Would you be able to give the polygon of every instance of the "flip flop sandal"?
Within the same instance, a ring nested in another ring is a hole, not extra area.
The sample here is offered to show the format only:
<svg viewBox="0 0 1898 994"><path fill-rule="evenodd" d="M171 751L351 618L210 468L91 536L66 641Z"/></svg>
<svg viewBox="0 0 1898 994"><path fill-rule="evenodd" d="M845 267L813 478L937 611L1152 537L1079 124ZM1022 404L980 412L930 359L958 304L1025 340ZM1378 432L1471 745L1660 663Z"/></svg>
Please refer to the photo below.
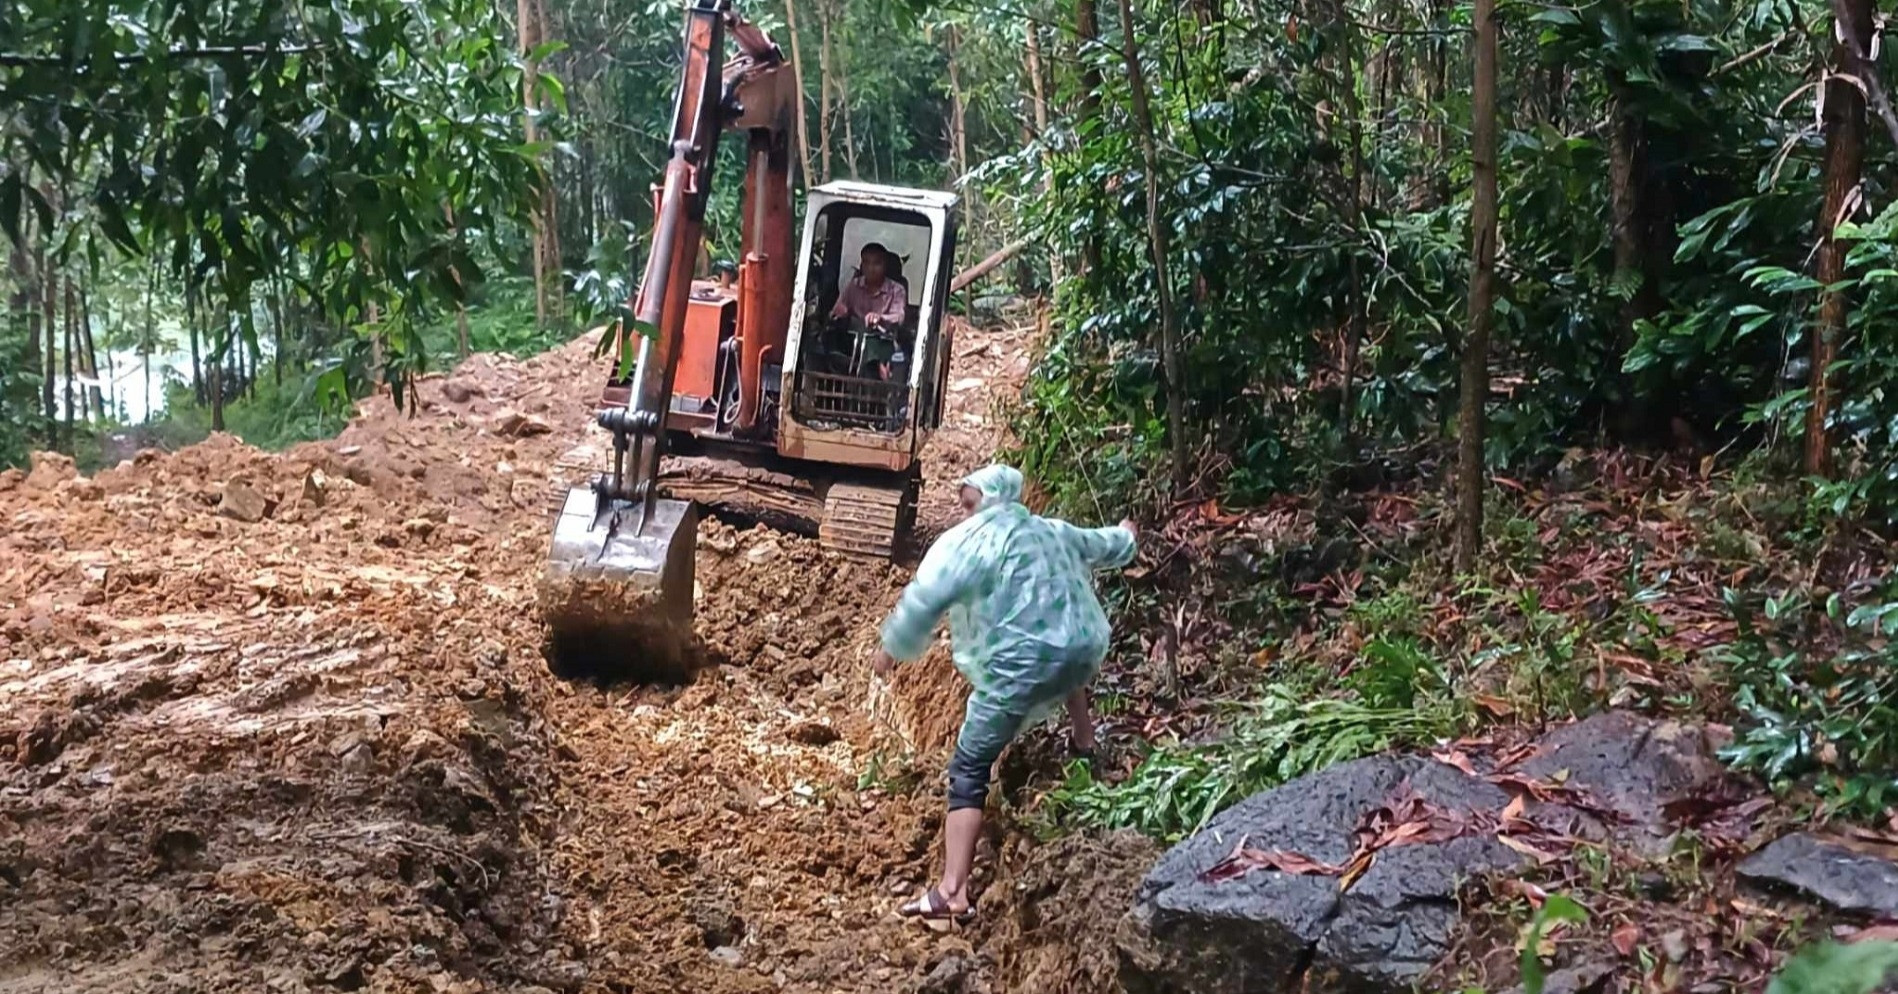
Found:
<svg viewBox="0 0 1898 994"><path fill-rule="evenodd" d="M926 922L946 922L962 924L972 920L975 914L975 906L973 901L968 908L958 914L951 909L946 898L942 896L938 890L932 887L916 900L903 904L899 909L899 914L904 917L917 919Z"/></svg>

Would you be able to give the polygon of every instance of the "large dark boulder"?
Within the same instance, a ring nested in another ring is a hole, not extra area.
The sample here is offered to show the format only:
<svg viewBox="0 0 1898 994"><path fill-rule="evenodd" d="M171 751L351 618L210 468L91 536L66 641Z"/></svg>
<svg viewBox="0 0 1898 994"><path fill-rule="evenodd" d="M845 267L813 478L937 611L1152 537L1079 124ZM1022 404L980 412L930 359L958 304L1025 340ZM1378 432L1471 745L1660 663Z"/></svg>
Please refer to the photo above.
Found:
<svg viewBox="0 0 1898 994"><path fill-rule="evenodd" d="M1539 740L1536 752L1520 764L1518 773L1535 780L1560 783L1586 792L1599 806L1618 815L1620 824L1607 827L1616 842L1652 854L1666 851L1668 838L1674 830L1663 813L1667 805L1715 790L1728 774L1715 755L1722 738L1704 727L1671 720L1657 720L1624 711L1609 711L1555 729Z"/></svg>
<svg viewBox="0 0 1898 994"><path fill-rule="evenodd" d="M1444 954L1456 920L1459 883L1475 875L1519 868L1524 858L1487 833L1383 849L1366 873L1341 894L1339 878L1258 869L1235 879L1207 880L1202 876L1241 846L1288 851L1334 865L1348 860L1355 847L1353 833L1364 814L1386 803L1405 783L1426 801L1450 811L1500 811L1510 799L1502 789L1432 759L1377 757L1339 765L1255 796L1218 815L1206 828L1169 851L1147 876L1118 935L1122 983L1128 994L1261 994L1283 992L1405 992Z"/></svg>
<svg viewBox="0 0 1898 994"><path fill-rule="evenodd" d="M1865 843L1851 838L1827 838L1805 833L1795 833L1778 839L1747 858L1737 868L1738 875L1754 884L1793 891L1817 900L1840 911L1886 917L1898 915L1898 846Z"/></svg>

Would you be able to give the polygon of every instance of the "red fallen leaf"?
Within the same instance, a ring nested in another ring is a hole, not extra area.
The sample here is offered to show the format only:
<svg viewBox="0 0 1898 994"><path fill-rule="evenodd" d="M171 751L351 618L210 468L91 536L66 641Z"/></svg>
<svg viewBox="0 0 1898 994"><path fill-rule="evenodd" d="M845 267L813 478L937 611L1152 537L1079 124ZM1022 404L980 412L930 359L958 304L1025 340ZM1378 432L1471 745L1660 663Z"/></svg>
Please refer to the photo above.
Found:
<svg viewBox="0 0 1898 994"><path fill-rule="evenodd" d="M1346 869L1324 863L1298 853L1281 850L1264 850L1242 847L1201 874L1201 879L1211 882L1236 879L1258 868L1299 875L1340 876Z"/></svg>
<svg viewBox="0 0 1898 994"><path fill-rule="evenodd" d="M1625 923L1614 930L1611 940L1618 954L1624 957L1631 957L1634 953L1640 934L1640 929L1634 923Z"/></svg>
<svg viewBox="0 0 1898 994"><path fill-rule="evenodd" d="M1886 923L1876 924L1857 930L1843 939L1848 944L1869 941L1898 941L1898 923Z"/></svg>
<svg viewBox="0 0 1898 994"><path fill-rule="evenodd" d="M1534 742L1524 744L1498 757L1496 764L1496 768L1499 772L1510 768L1535 754L1539 748Z"/></svg>
<svg viewBox="0 0 1898 994"><path fill-rule="evenodd" d="M1497 886L1498 892L1505 895L1522 897L1534 908L1540 908L1548 896L1547 891L1535 884L1516 878L1508 878L1498 881Z"/></svg>
<svg viewBox="0 0 1898 994"><path fill-rule="evenodd" d="M1497 840L1507 847L1533 860L1539 865L1546 865L1558 859L1557 855L1537 848L1522 840L1509 835L1498 835Z"/></svg>
<svg viewBox="0 0 1898 994"><path fill-rule="evenodd" d="M1473 764L1467 755L1460 750L1453 749L1439 752L1433 754L1433 758L1442 763L1451 766L1472 777L1477 775Z"/></svg>
<svg viewBox="0 0 1898 994"><path fill-rule="evenodd" d="M1474 694L1470 697L1480 707L1499 718L1506 718L1514 714L1515 709L1509 702L1499 697L1483 694Z"/></svg>
<svg viewBox="0 0 1898 994"><path fill-rule="evenodd" d="M1357 853L1346 866L1340 880L1339 889L1341 893L1350 889L1368 870L1375 859L1375 851Z"/></svg>
<svg viewBox="0 0 1898 994"><path fill-rule="evenodd" d="M1519 493L1526 493L1527 489L1525 485L1515 480L1509 478L1498 476L1492 477L1492 482L1504 487L1515 491Z"/></svg>

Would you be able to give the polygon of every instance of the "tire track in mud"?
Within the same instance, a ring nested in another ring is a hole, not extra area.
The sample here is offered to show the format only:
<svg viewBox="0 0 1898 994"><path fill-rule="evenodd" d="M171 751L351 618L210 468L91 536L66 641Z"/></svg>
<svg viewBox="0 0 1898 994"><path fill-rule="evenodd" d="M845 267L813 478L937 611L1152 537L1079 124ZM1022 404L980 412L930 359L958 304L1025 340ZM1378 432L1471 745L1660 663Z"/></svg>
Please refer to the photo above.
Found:
<svg viewBox="0 0 1898 994"><path fill-rule="evenodd" d="M877 622L908 576L902 567L842 560L797 537L706 523L700 540L698 627L718 664L684 690L603 690L553 681L540 661L532 598L549 535L546 496L581 433L594 374L584 341L526 362L483 356L421 386L422 411L409 418L372 399L338 440L266 455L224 436L170 455L147 453L87 480L54 456L0 484L0 991L265 990L885 991L927 984L985 984L998 955L895 923L889 909L930 871L941 809L930 760L906 771L900 757L941 748L959 719L960 689L942 657L900 673L892 700L872 701L865 666ZM984 460L999 436L989 400L1025 372L1025 335L962 333L944 430L931 445L923 518L940 526L958 477Z"/></svg>

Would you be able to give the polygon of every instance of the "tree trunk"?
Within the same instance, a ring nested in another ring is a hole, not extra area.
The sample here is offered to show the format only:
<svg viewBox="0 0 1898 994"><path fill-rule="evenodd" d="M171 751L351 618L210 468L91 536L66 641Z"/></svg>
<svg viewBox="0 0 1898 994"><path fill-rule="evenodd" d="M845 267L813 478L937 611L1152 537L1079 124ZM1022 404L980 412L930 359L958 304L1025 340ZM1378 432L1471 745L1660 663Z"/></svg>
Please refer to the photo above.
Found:
<svg viewBox="0 0 1898 994"><path fill-rule="evenodd" d="M1350 147L1347 157L1351 171L1345 190L1345 215L1354 239L1360 236L1365 172L1362 125L1363 109L1358 95L1357 56L1357 33L1341 0L1334 0L1326 8L1333 21L1330 29L1343 40L1339 50L1339 91L1347 120L1344 132ZM1365 322L1361 261L1354 247L1347 263L1349 291L1345 341L1341 361L1342 383L1338 424L1345 441L1350 442L1353 429L1355 374L1359 359Z"/></svg>
<svg viewBox="0 0 1898 994"><path fill-rule="evenodd" d="M534 218L533 258L537 325L542 328L550 327L560 314L561 272L556 184L553 158L545 157L547 170L538 194ZM547 40L545 7L542 0L518 0L517 8L520 51L527 60L523 77L526 140L530 143L540 140L537 116L544 108L544 99L539 83L540 62L530 54Z"/></svg>
<svg viewBox="0 0 1898 994"><path fill-rule="evenodd" d="M9 326L16 329L24 325L26 335L22 367L32 375L38 375L44 368L41 352L38 274L29 255L23 247L24 238L11 244L9 254L9 270L14 282L14 291L9 298Z"/></svg>
<svg viewBox="0 0 1898 994"><path fill-rule="evenodd" d="M92 326L89 295L82 290L79 296L80 329L82 353L83 371L92 381L86 391L94 417L102 419L105 415L103 388L99 381L99 370L95 338Z"/></svg>
<svg viewBox="0 0 1898 994"><path fill-rule="evenodd" d="M1658 312L1658 288L1651 285L1647 231L1649 226L1644 195L1647 184L1645 125L1638 110L1638 98L1619 76L1611 73L1611 96L1610 159L1612 234L1616 282L1639 281L1637 291L1621 308L1614 349L1622 354L1634 342L1636 322Z"/></svg>
<svg viewBox="0 0 1898 994"><path fill-rule="evenodd" d="M57 450L58 423L57 384L58 378L57 355L57 299L58 277L47 269L44 244L37 249L37 270L40 279L42 322L44 333L44 374L42 386L43 414L46 420L48 448ZM42 232L42 239L50 238L50 233Z"/></svg>
<svg viewBox="0 0 1898 994"><path fill-rule="evenodd" d="M1075 32L1081 72L1082 96L1076 128L1086 135L1088 125L1099 120L1101 92L1104 86L1102 74L1094 61L1095 53L1091 50L1099 43L1100 33L1097 0L1075 0ZM1101 249L1099 236L1091 232L1083 237L1081 266L1084 273L1097 271L1101 263Z"/></svg>
<svg viewBox="0 0 1898 994"><path fill-rule="evenodd" d="M1025 24L1027 43L1027 64L1030 86L1029 97L1037 140L1043 142L1040 153L1043 169L1041 188L1044 197L1051 193L1051 151L1046 145L1049 122L1047 89L1041 66L1041 51L1038 22L1029 19ZM1064 275L1061 255L1054 253L1048 258L1051 291L1057 292Z"/></svg>
<svg viewBox="0 0 1898 994"><path fill-rule="evenodd" d="M459 357L465 360L471 353L470 328L466 305L466 289L457 266L451 265L449 269L450 275L456 286L459 298L456 302L456 311ZM443 208L446 223L449 227L451 237L459 244L461 237L451 202L444 201Z"/></svg>
<svg viewBox="0 0 1898 994"><path fill-rule="evenodd" d="M141 340L142 344L140 350L142 359L144 390L144 408L141 421L146 424L150 423L155 405L153 399L151 373L151 356L156 347L157 336L154 318L154 301L156 289L157 276L155 268L148 278L144 319L145 329Z"/></svg>
<svg viewBox="0 0 1898 994"><path fill-rule="evenodd" d="M832 85L831 0L818 0L817 9L820 25L820 75L819 128L820 182L827 182L831 179Z"/></svg>
<svg viewBox="0 0 1898 994"><path fill-rule="evenodd" d="M807 189L812 183L812 158L806 118L807 99L801 61L795 6L796 0L784 0L793 74L796 87L796 107L794 117L802 170L800 182Z"/></svg>
<svg viewBox="0 0 1898 994"><path fill-rule="evenodd" d="M186 309L192 372L193 400L201 407L208 402L208 395L205 390L201 361L201 338L197 320L195 305L188 302Z"/></svg>
<svg viewBox="0 0 1898 994"><path fill-rule="evenodd" d="M952 170L952 179L959 184L966 176L969 166L967 154L965 103L958 70L960 33L953 25L946 30L946 60L951 99L950 115ZM972 216L975 193L974 189L964 189L961 201L962 212L963 244L973 241L974 231Z"/></svg>
<svg viewBox="0 0 1898 994"><path fill-rule="evenodd" d="M1159 191L1157 141L1144 72L1140 59L1132 0L1119 0L1123 55L1130 91L1133 114L1143 155L1147 221L1161 331L1162 359L1165 378L1167 424L1172 458L1172 491L1175 497L1183 495L1188 484L1188 448L1184 412L1184 390L1177 316L1174 311L1170 283L1167 221L1161 215Z"/></svg>
<svg viewBox="0 0 1898 994"><path fill-rule="evenodd" d="M224 415L223 376L224 362L213 362L208 371L211 414L211 431L222 432L226 430Z"/></svg>
<svg viewBox="0 0 1898 994"><path fill-rule="evenodd" d="M71 277L64 279L63 317L64 359L64 395L67 453L76 455L76 419L78 403L75 395L76 379L75 359L77 350L77 309L75 303L75 293Z"/></svg>
<svg viewBox="0 0 1898 994"><path fill-rule="evenodd" d="M1455 570L1468 573L1475 565L1482 537L1485 408L1489 387L1488 357L1495 291L1495 261L1498 230L1497 125L1497 76L1498 30L1494 0L1474 0L1475 76L1473 84L1472 165L1473 180L1471 278L1469 301L1469 332L1462 353L1458 427L1458 454L1454 560Z"/></svg>
<svg viewBox="0 0 1898 994"><path fill-rule="evenodd" d="M837 67L837 85L839 108L844 134L844 154L848 171L852 180L860 179L848 85L848 75L840 63Z"/></svg>
<svg viewBox="0 0 1898 994"><path fill-rule="evenodd" d="M1848 245L1833 236L1838 225L1849 218L1861 200L1859 189L1867 125L1864 95L1856 86L1835 74L1825 85L1823 126L1825 139L1824 198L1818 227L1820 240L1815 278L1828 288L1845 278ZM1810 332L1809 405L1805 436L1804 467L1808 474L1824 476L1831 473L1830 414L1834 405L1830 367L1837 361L1840 341L1846 332L1850 303L1844 291L1822 290L1818 318ZM1858 79L1864 70L1864 56L1849 39L1871 38L1872 0L1844 0L1843 13L1849 19L1835 35L1834 53L1835 73Z"/></svg>
<svg viewBox="0 0 1898 994"><path fill-rule="evenodd" d="M1422 158L1423 167L1410 175L1409 204L1412 211L1427 211L1448 201L1448 188L1444 163L1447 157L1447 128L1437 116L1443 107L1448 80L1447 46L1441 37L1432 37L1426 40L1427 56L1415 62L1418 72L1417 95L1422 108L1418 115L1418 142L1427 154ZM1445 0L1432 0L1430 25L1435 27L1445 20Z"/></svg>

